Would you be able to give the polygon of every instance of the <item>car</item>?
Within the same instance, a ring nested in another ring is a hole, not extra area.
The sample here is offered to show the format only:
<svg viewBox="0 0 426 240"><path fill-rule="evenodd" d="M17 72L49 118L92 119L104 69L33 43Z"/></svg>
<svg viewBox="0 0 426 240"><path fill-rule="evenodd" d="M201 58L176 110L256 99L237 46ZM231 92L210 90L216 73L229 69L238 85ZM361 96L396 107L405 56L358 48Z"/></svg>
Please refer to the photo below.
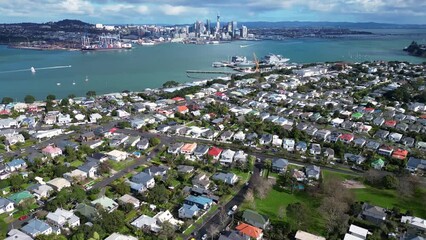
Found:
<svg viewBox="0 0 426 240"><path fill-rule="evenodd" d="M204 234L201 238L201 240L206 240L207 238L207 234Z"/></svg>
<svg viewBox="0 0 426 240"><path fill-rule="evenodd" d="M235 205L231 208L232 211L236 211L238 207L239 206Z"/></svg>
<svg viewBox="0 0 426 240"><path fill-rule="evenodd" d="M229 210L227 214L229 216L233 215L235 213L233 212L235 211Z"/></svg>
<svg viewBox="0 0 426 240"><path fill-rule="evenodd" d="M19 218L20 221L24 221L24 220L28 219L28 216L26 215L24 215L20 217Z"/></svg>

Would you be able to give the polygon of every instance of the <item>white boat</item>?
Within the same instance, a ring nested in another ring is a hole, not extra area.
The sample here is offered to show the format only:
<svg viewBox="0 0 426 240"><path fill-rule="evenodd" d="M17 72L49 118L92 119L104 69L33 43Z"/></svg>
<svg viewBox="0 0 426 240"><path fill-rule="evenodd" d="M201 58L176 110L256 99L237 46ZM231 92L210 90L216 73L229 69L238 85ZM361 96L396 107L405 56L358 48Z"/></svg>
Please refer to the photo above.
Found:
<svg viewBox="0 0 426 240"><path fill-rule="evenodd" d="M31 67L30 70L32 73L36 73L36 71L34 67Z"/></svg>
<svg viewBox="0 0 426 240"><path fill-rule="evenodd" d="M61 84L62 83L57 83L57 86L60 86Z"/></svg>
<svg viewBox="0 0 426 240"><path fill-rule="evenodd" d="M87 75L85 81L88 82L89 80Z"/></svg>
<svg viewBox="0 0 426 240"><path fill-rule="evenodd" d="M266 55L262 61L266 64L271 65L282 65L289 61L291 59L287 58L283 58L281 55L269 54L270 55Z"/></svg>
<svg viewBox="0 0 426 240"><path fill-rule="evenodd" d="M141 42L140 45L145 46L151 46L155 45L155 42Z"/></svg>

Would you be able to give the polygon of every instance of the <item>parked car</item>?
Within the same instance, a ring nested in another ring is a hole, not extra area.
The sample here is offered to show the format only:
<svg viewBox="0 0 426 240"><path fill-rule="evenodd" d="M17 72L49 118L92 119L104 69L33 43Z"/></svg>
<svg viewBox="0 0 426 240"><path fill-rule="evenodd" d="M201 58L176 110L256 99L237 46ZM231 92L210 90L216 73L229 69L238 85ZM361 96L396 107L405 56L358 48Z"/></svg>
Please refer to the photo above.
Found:
<svg viewBox="0 0 426 240"><path fill-rule="evenodd" d="M20 219L18 220L23 221L28 219L28 216L26 215L24 215L18 218Z"/></svg>

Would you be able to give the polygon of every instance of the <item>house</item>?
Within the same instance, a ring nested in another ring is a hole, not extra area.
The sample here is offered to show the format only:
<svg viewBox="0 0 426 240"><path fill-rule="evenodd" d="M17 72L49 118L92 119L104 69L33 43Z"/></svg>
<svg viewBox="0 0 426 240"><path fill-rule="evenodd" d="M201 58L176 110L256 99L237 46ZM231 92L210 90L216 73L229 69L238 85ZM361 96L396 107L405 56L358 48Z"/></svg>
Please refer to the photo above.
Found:
<svg viewBox="0 0 426 240"><path fill-rule="evenodd" d="M426 159L419 159L414 157L410 157L408 160L406 169L410 171L411 172L423 171L426 172Z"/></svg>
<svg viewBox="0 0 426 240"><path fill-rule="evenodd" d="M247 161L247 158L248 154L247 154L243 151L241 150L239 150L235 153L234 157L234 161L237 162L241 162L243 163Z"/></svg>
<svg viewBox="0 0 426 240"><path fill-rule="evenodd" d="M227 149L223 151L220 158L220 163L225 165L226 164L230 164L228 165L232 164L234 156L235 156L235 151L229 150L231 149Z"/></svg>
<svg viewBox="0 0 426 240"><path fill-rule="evenodd" d="M291 152L294 151L295 145L295 141L294 139L284 138L283 141L283 148L287 151Z"/></svg>
<svg viewBox="0 0 426 240"><path fill-rule="evenodd" d="M272 134L262 134L259 140L259 144L264 145L266 145L271 144L272 140L272 136L273 138Z"/></svg>
<svg viewBox="0 0 426 240"><path fill-rule="evenodd" d="M242 131L238 131L235 135L234 133L233 140L236 141L241 141L241 142L245 140L246 136L244 132Z"/></svg>
<svg viewBox="0 0 426 240"><path fill-rule="evenodd" d="M402 138L401 142L405 147L409 147L410 148L414 147L415 139L411 137L405 137L403 138Z"/></svg>
<svg viewBox="0 0 426 240"><path fill-rule="evenodd" d="M292 172L291 176L299 182L301 182L305 180L306 176L304 172L297 169L293 169Z"/></svg>
<svg viewBox="0 0 426 240"><path fill-rule="evenodd" d="M296 147L296 151L302 152L306 152L307 148L307 143L303 141L299 141L301 142L297 142Z"/></svg>
<svg viewBox="0 0 426 240"><path fill-rule="evenodd" d="M57 208L55 212L49 212L46 217L46 222L58 228L74 228L80 226L80 219L72 212L61 208Z"/></svg>
<svg viewBox="0 0 426 240"><path fill-rule="evenodd" d="M137 149L140 150L144 150L148 149L149 145L149 140L145 138L142 138L136 145Z"/></svg>
<svg viewBox="0 0 426 240"><path fill-rule="evenodd" d="M79 170L85 173L86 176L85 177L91 178L95 178L96 173L99 165L98 162L92 161L85 163L79 167L78 166L78 170Z"/></svg>
<svg viewBox="0 0 426 240"><path fill-rule="evenodd" d="M233 173L217 173L212 176L213 181L214 180L221 181L225 183L230 185L234 185L239 179L237 175Z"/></svg>
<svg viewBox="0 0 426 240"><path fill-rule="evenodd" d="M326 238L309 233L301 230L298 230L295 235L295 240L326 240Z"/></svg>
<svg viewBox="0 0 426 240"><path fill-rule="evenodd" d="M385 156L391 156L394 150L392 146L388 145L382 145L378 150L377 152L379 152L377 153Z"/></svg>
<svg viewBox="0 0 426 240"><path fill-rule="evenodd" d="M199 215L200 211L200 209L197 205L193 204L195 205L182 204L184 205L178 210L178 214L179 218L184 219L188 218L190 219L194 217Z"/></svg>
<svg viewBox="0 0 426 240"><path fill-rule="evenodd" d="M151 176L155 177L156 176L162 177L166 176L167 172L169 169L169 167L162 165L158 166L154 165L145 169L144 172L150 175Z"/></svg>
<svg viewBox="0 0 426 240"><path fill-rule="evenodd" d="M131 204L136 208L140 207L140 201L136 198L128 194L126 194L124 195L118 199L118 202L124 204Z"/></svg>
<svg viewBox="0 0 426 240"><path fill-rule="evenodd" d="M34 238L39 235L49 235L53 233L53 230L51 226L50 226L45 222L36 218L29 220L28 224L21 228L22 231L27 234Z"/></svg>
<svg viewBox="0 0 426 240"><path fill-rule="evenodd" d="M212 205L213 203L212 199L206 197L200 196L189 195L189 196L185 198L184 203L184 204L189 205L195 205L200 209L205 210L209 209Z"/></svg>
<svg viewBox="0 0 426 240"><path fill-rule="evenodd" d="M234 134L232 131L224 131L220 136L220 140L223 141L230 141L232 138Z"/></svg>
<svg viewBox="0 0 426 240"><path fill-rule="evenodd" d="M42 185L38 185L30 190L36 198L38 200L45 199L49 197L50 195L54 190L52 187L46 184L40 184Z"/></svg>
<svg viewBox="0 0 426 240"><path fill-rule="evenodd" d="M416 231L422 232L426 231L426 220L418 217L412 216L402 216L401 219L401 223L405 224L412 228L418 230Z"/></svg>
<svg viewBox="0 0 426 240"><path fill-rule="evenodd" d="M399 149L399 148L395 150L394 150L392 154L392 158L403 160L407 158L408 152L408 151L404 149Z"/></svg>
<svg viewBox="0 0 426 240"><path fill-rule="evenodd" d="M242 223L235 227L235 229L240 232L239 233L250 237L250 239L254 239L258 240L262 239L263 235L263 230L259 228L255 227L245 223Z"/></svg>
<svg viewBox="0 0 426 240"><path fill-rule="evenodd" d="M165 210L167 211L161 211L156 214L153 218L157 220L157 224L158 223L161 225L167 222L169 223L177 229L183 224L183 221L178 220L173 217L169 210Z"/></svg>
<svg viewBox="0 0 426 240"><path fill-rule="evenodd" d="M186 154L190 155L191 154L195 152L193 151L195 151L197 147L197 143L188 143L184 145L183 146L180 150L180 151L182 154Z"/></svg>
<svg viewBox="0 0 426 240"><path fill-rule="evenodd" d="M92 221L98 217L98 213L97 210L93 207L89 205L82 203L84 204L78 204L75 209L75 212L77 212L91 221Z"/></svg>
<svg viewBox="0 0 426 240"><path fill-rule="evenodd" d="M177 106L176 109L176 111L182 114L185 114L189 112L189 110L187 106Z"/></svg>
<svg viewBox="0 0 426 240"><path fill-rule="evenodd" d="M266 229L269 224L269 219L265 216L258 213L252 210L247 209L247 210L244 211L242 217L243 221L251 225L262 229Z"/></svg>
<svg viewBox="0 0 426 240"><path fill-rule="evenodd" d="M207 154L209 150L209 147L205 145L197 145L197 148L193 151L195 152L193 152L196 157L200 159L201 158Z"/></svg>
<svg viewBox="0 0 426 240"><path fill-rule="evenodd" d="M87 132L80 135L79 140L82 142L86 142L95 140L97 138L94 132L92 131L88 132Z"/></svg>
<svg viewBox="0 0 426 240"><path fill-rule="evenodd" d="M3 240L32 240L34 239L25 233L17 229L11 229L8 233L6 238Z"/></svg>
<svg viewBox="0 0 426 240"><path fill-rule="evenodd" d="M181 148L184 146L184 143L180 142L170 143L168 150L168 153L173 154L175 155L179 153Z"/></svg>
<svg viewBox="0 0 426 240"><path fill-rule="evenodd" d="M321 145L316 143L312 143L311 146L310 150L310 154L314 155L318 155L321 154Z"/></svg>
<svg viewBox="0 0 426 240"><path fill-rule="evenodd" d="M128 155L128 154L129 153L118 150L113 150L107 153L107 154L111 160L118 161L116 162L122 161L127 159Z"/></svg>
<svg viewBox="0 0 426 240"><path fill-rule="evenodd" d="M213 147L208 151L208 155L212 157L214 158L212 159L218 160L223 150L217 147Z"/></svg>
<svg viewBox="0 0 426 240"><path fill-rule="evenodd" d="M354 135L352 134L343 134L339 137L340 141L341 141L347 144L353 141L354 139Z"/></svg>
<svg viewBox="0 0 426 240"><path fill-rule="evenodd" d="M53 145L48 145L48 146L42 149L42 153L47 156L51 156L49 157L54 158L60 155L62 155L62 150L60 148L52 146Z"/></svg>
<svg viewBox="0 0 426 240"><path fill-rule="evenodd" d="M380 207L371 205L367 203L364 203L362 207L362 210L361 217L365 220L377 225L379 225L386 220L387 215L385 209Z"/></svg>
<svg viewBox="0 0 426 240"><path fill-rule="evenodd" d="M15 207L14 206L14 202L13 202L10 200L5 198L1 198L0 196L0 214L1 214L9 212L14 211Z"/></svg>
<svg viewBox="0 0 426 240"><path fill-rule="evenodd" d="M402 139L403 135L399 133L390 133L388 137L389 140L393 142L398 142Z"/></svg>
<svg viewBox="0 0 426 240"><path fill-rule="evenodd" d="M384 167L385 163L382 159L376 159L378 160L374 160L371 164L371 166L375 169L380 170Z"/></svg>
<svg viewBox="0 0 426 240"><path fill-rule="evenodd" d="M8 171L13 172L22 169L26 168L27 165L25 161L21 159L15 159L5 164Z"/></svg>
<svg viewBox="0 0 426 240"><path fill-rule="evenodd" d="M306 177L310 179L314 179L319 180L321 171L319 166L311 165L309 165L305 167L305 171Z"/></svg>
<svg viewBox="0 0 426 240"><path fill-rule="evenodd" d="M375 151L380 147L380 143L375 141L369 141L366 145L365 147L370 150Z"/></svg>
<svg viewBox="0 0 426 240"><path fill-rule="evenodd" d="M131 182L139 184L141 184L147 188L148 189L152 188L155 186L155 182L154 178L150 175L144 172L140 172L132 177Z"/></svg>
<svg viewBox="0 0 426 240"><path fill-rule="evenodd" d="M20 192L10 195L7 199L13 202L15 205L19 205L25 201L29 200L34 199L34 196L28 191L24 191Z"/></svg>
<svg viewBox="0 0 426 240"><path fill-rule="evenodd" d="M272 171L275 172L279 173L283 173L287 171L287 167L289 163L288 160L280 158L276 159L275 158L272 162Z"/></svg>
<svg viewBox="0 0 426 240"><path fill-rule="evenodd" d="M375 138L378 138L384 140L387 138L390 132L385 130L379 129L374 135Z"/></svg>
<svg viewBox="0 0 426 240"><path fill-rule="evenodd" d="M94 153L86 157L87 161L101 162L99 163L101 163L108 160L108 155L101 153Z"/></svg>
<svg viewBox="0 0 426 240"><path fill-rule="evenodd" d="M79 182L85 180L87 177L87 173L79 169L75 169L70 172L63 174L63 177L68 180L72 182Z"/></svg>
<svg viewBox="0 0 426 240"><path fill-rule="evenodd" d="M367 239L367 235L371 233L366 229L352 224L351 224L349 228L348 233L345 234L344 239L345 240L363 240Z"/></svg>
<svg viewBox="0 0 426 240"><path fill-rule="evenodd" d="M160 231L161 231L162 227L157 224L157 220L155 218L147 216L148 215L141 215L140 217L131 222L131 225L139 229L143 229L142 230L146 229L156 233Z"/></svg>
<svg viewBox="0 0 426 240"><path fill-rule="evenodd" d="M208 189L208 188L210 185L210 181L208 175L205 173L199 173L199 174L195 176L192 180L192 182L193 186L204 189Z"/></svg>
<svg viewBox="0 0 426 240"><path fill-rule="evenodd" d="M353 142L354 146L361 148L365 145L367 141L365 140L367 139L361 138L355 138Z"/></svg>
<svg viewBox="0 0 426 240"><path fill-rule="evenodd" d="M55 178L47 182L47 185L50 185L54 190L59 191L64 188L72 186L71 185L71 183L67 180L63 178Z"/></svg>
<svg viewBox="0 0 426 240"><path fill-rule="evenodd" d="M344 160L348 162L352 162L358 165L362 164L366 159L366 158L360 155L353 154L349 153L345 153L344 156Z"/></svg>
<svg viewBox="0 0 426 240"><path fill-rule="evenodd" d="M24 143L25 141L25 139L23 135L21 134L7 134L9 135L5 135L5 139L7 144L10 145L14 145L18 143Z"/></svg>
<svg viewBox="0 0 426 240"><path fill-rule="evenodd" d="M334 149L330 148L326 148L324 151L324 157L328 160L333 160L335 155L335 153Z"/></svg>
<svg viewBox="0 0 426 240"><path fill-rule="evenodd" d="M106 211L109 213L110 213L117 209L118 207L118 203L111 199L105 196L102 196L102 197L95 200L90 203L94 206L95 206L98 204Z"/></svg>
<svg viewBox="0 0 426 240"><path fill-rule="evenodd" d="M114 233L112 234L103 240L138 240L138 238L132 236L120 234L118 233Z"/></svg>

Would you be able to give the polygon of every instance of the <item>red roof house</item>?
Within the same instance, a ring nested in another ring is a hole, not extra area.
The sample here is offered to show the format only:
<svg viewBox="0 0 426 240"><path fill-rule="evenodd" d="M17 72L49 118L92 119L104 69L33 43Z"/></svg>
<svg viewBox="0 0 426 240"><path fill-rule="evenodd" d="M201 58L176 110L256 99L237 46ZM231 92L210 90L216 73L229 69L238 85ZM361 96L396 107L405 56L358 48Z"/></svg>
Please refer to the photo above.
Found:
<svg viewBox="0 0 426 240"><path fill-rule="evenodd" d="M236 231L237 229L241 235L242 234L248 236L252 239L262 239L263 233L262 229L255 227L245 223L242 223L236 227Z"/></svg>
<svg viewBox="0 0 426 240"><path fill-rule="evenodd" d="M395 127L397 123L397 121L393 120L389 120L385 121L384 125L388 127Z"/></svg>
<svg viewBox="0 0 426 240"><path fill-rule="evenodd" d="M348 143L354 140L354 135L352 134L343 134L340 136L340 140L346 143Z"/></svg>
<svg viewBox="0 0 426 240"><path fill-rule="evenodd" d="M401 149L397 149L393 151L392 158L399 159L401 159L402 160L407 158L408 152L407 150Z"/></svg>
<svg viewBox="0 0 426 240"><path fill-rule="evenodd" d="M177 102L186 100L184 98L180 97L175 97L171 99L175 101Z"/></svg>
<svg viewBox="0 0 426 240"><path fill-rule="evenodd" d="M187 106L177 106L177 111L180 113L184 114L189 112L189 110Z"/></svg>
<svg viewBox="0 0 426 240"><path fill-rule="evenodd" d="M212 156L214 159L218 159L223 150L217 147L213 147L208 151L208 155Z"/></svg>

